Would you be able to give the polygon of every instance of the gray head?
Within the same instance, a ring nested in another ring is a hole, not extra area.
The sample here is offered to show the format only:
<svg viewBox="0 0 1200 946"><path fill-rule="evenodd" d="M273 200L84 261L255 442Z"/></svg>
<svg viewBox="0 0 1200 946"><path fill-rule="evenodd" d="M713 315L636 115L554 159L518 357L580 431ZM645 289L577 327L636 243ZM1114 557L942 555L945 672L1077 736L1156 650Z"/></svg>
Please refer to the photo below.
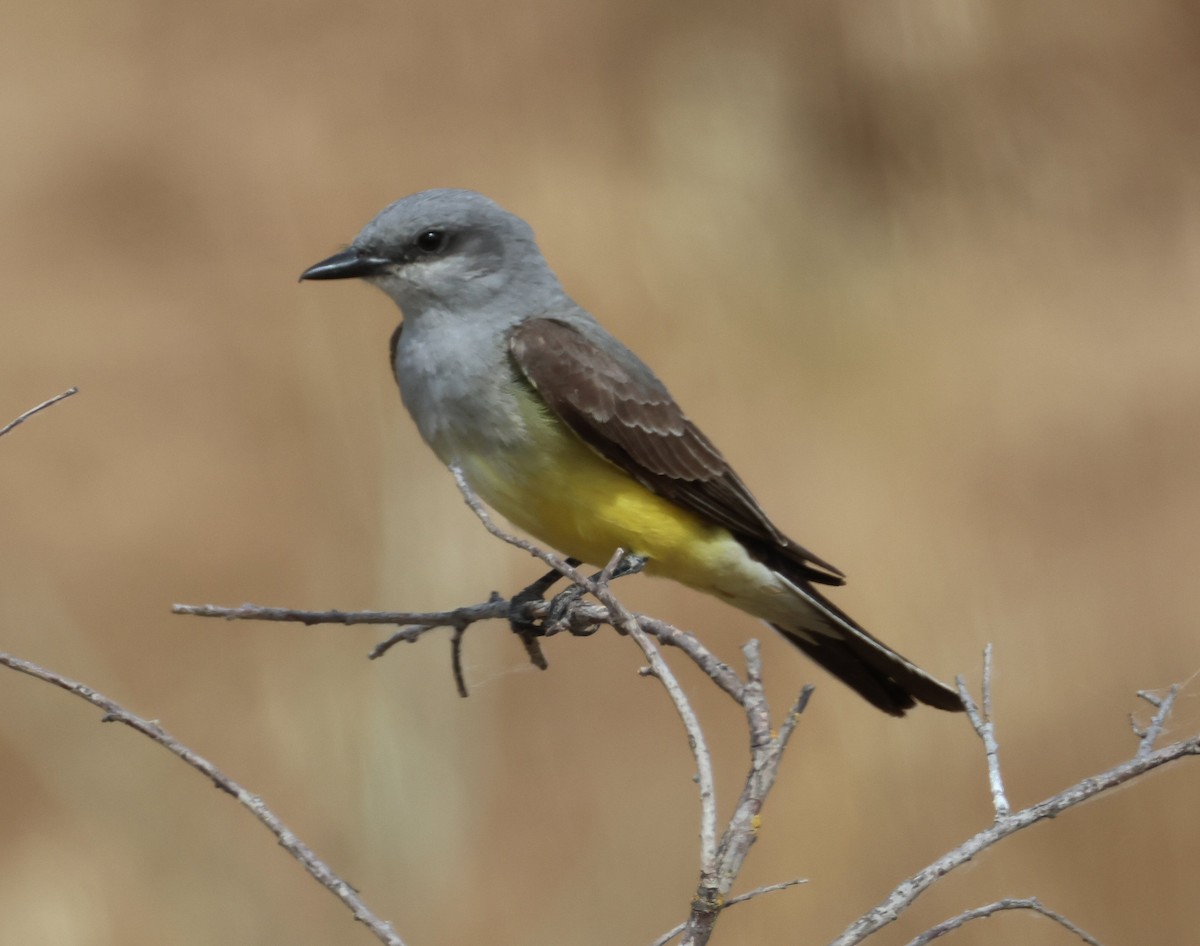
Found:
<svg viewBox="0 0 1200 946"><path fill-rule="evenodd" d="M410 195L388 206L365 226L348 249L306 269L300 279L362 278L384 290L411 317L433 307L451 310L490 305L513 293L530 305L562 293L560 286L541 255L529 225L479 193L457 189L434 189Z"/></svg>

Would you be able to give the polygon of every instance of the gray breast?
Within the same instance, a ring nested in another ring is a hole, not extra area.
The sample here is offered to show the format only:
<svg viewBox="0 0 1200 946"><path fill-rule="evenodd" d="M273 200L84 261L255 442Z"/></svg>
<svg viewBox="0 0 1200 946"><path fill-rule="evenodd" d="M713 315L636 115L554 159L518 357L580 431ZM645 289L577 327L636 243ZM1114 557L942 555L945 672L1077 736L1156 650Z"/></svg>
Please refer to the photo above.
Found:
<svg viewBox="0 0 1200 946"><path fill-rule="evenodd" d="M486 452L510 446L524 436L524 426L517 400L519 390L507 352L507 332L501 327L481 321L470 322L435 312L427 312L415 319L407 319L396 347L394 368L402 399L422 437L447 465L466 453Z"/></svg>

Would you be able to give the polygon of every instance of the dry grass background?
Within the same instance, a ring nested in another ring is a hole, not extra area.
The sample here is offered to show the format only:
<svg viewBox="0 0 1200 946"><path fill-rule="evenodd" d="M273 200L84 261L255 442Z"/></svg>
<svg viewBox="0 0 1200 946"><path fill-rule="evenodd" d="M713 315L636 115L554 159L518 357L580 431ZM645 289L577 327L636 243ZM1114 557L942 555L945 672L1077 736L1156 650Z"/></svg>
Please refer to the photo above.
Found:
<svg viewBox="0 0 1200 946"><path fill-rule="evenodd" d="M0 405L3 420L72 383L83 393L3 440L0 647L83 679L168 728L264 797L413 944L644 944L681 918L695 880L696 805L686 744L662 692L636 676L636 648L612 635L550 643L551 672L535 673L504 629L476 630L466 640L471 699L453 694L444 637L367 663L373 631L214 624L169 616L172 601L437 609L522 586L537 568L485 535L403 416L384 357L396 312L367 287L296 284L298 271L337 248L389 199L432 185L473 186L528 218L570 290L658 369L787 530L852 576L838 603L935 672L976 674L984 641L998 648L997 715L1013 801L1023 805L1132 753L1133 691L1189 678L1200 665L1200 318L1200 15L1183 0L723 4L179 2L49 0L0 12L0 284L4 310ZM52 689L10 674L0 681L0 944L367 943L370 938L230 801L158 749ZM822 943L908 873L978 829L990 815L980 750L964 721L924 710L899 723L875 713L775 639L765 644L776 705L808 679L821 684L766 813L745 885L807 875L811 885L730 912L718 943ZM1001 896L1037 894L1109 944L1198 942L1194 904L1200 848L1195 766L1185 765L1016 838L942 884L878 942L898 943L948 914ZM626 601L698 632L729 659L760 626L691 593L635 578ZM730 801L744 757L741 720L684 667L719 754L723 799ZM1005 915L958 934L964 944L1063 944L1067 934L1031 916ZM1179 700L1178 734L1200 721L1194 687Z"/></svg>

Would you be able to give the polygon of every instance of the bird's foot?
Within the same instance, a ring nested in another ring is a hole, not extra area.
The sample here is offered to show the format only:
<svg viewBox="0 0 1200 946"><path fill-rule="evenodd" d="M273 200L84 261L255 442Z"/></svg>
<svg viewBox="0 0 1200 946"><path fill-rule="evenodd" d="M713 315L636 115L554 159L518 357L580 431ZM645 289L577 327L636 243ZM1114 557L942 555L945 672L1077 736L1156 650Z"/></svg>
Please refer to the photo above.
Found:
<svg viewBox="0 0 1200 946"><path fill-rule="evenodd" d="M508 613L509 625L522 641L532 663L540 669L546 669L548 664L537 639L547 635L547 618L539 620L531 616L531 606L544 601L544 597L549 588L563 576L556 570L551 570L511 598ZM582 562L569 557L565 562L572 567L578 567Z"/></svg>
<svg viewBox="0 0 1200 946"><path fill-rule="evenodd" d="M542 623L544 637L566 630L574 636L583 637L592 636L601 626L595 622L576 623L571 620L573 608L586 592L580 585L574 585L557 595L551 600L549 610ZM592 576L592 580L608 582L624 576L639 573L644 569L647 561L645 557L629 553L623 556L609 573L599 572Z"/></svg>
<svg viewBox="0 0 1200 946"><path fill-rule="evenodd" d="M512 597L508 613L508 620L513 630L521 639L532 662L542 670L548 666L538 639L566 631L575 636L584 637L594 635L600 624L592 622L578 623L572 620L572 612L585 593L585 589L578 585L573 585L553 597L540 620L531 616L534 611L532 606L545 601L545 593L562 575L556 570L552 570ZM614 579L641 572L647 563L646 557L626 553L607 575L602 571L593 576L593 580L605 580L610 582ZM577 559L569 558L565 560L573 569L582 563Z"/></svg>
<svg viewBox="0 0 1200 946"><path fill-rule="evenodd" d="M609 581L630 575L642 572L645 568L648 561L647 557L627 552L618 562L609 576Z"/></svg>

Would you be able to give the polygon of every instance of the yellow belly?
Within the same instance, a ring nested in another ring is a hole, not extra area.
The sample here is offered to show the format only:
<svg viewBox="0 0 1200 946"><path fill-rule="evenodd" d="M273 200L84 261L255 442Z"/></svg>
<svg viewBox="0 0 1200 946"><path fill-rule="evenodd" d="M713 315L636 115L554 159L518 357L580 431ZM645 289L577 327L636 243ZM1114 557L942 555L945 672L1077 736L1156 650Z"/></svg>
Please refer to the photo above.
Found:
<svg viewBox="0 0 1200 946"><path fill-rule="evenodd" d="M729 531L652 493L586 445L558 421L531 409L526 418L530 440L524 447L459 457L465 477L481 498L507 519L554 550L597 566L605 565L618 547L647 558L646 571L716 595L745 610L771 621L792 614L796 603L779 577L749 555Z"/></svg>
<svg viewBox="0 0 1200 946"><path fill-rule="evenodd" d="M566 431L547 437L539 437L538 449L465 459L464 472L469 482L487 503L519 527L559 551L596 565L605 564L618 546L662 564L691 554L695 542L711 541L721 529L706 524L695 515L653 494Z"/></svg>

